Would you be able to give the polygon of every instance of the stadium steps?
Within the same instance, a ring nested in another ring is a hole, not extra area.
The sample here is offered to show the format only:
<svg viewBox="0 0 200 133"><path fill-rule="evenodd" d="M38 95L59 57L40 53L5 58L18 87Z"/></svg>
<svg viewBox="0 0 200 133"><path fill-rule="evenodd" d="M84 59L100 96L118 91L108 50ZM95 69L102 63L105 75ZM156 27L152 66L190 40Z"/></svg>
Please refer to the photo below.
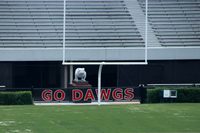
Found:
<svg viewBox="0 0 200 133"><path fill-rule="evenodd" d="M145 15L143 11L141 10L141 6L139 4L137 0L124 0L131 15L134 19L135 23L137 26L137 27L143 38L145 38L146 31L145 24ZM148 24L148 30L147 28L148 33L148 37L147 42L148 47L159 47L161 46L156 36L155 35L153 30L152 29L151 25Z"/></svg>
<svg viewBox="0 0 200 133"><path fill-rule="evenodd" d="M144 47L144 42L143 38L138 30L133 18L130 14L123 0L66 0L66 46L69 47ZM12 47L62 47L63 37L63 0L0 0L0 47L5 47L7 48Z"/></svg>
<svg viewBox="0 0 200 133"><path fill-rule="evenodd" d="M200 46L200 0L149 0L148 17L154 31L154 32L162 46ZM145 1L143 0L137 0L140 4L144 12L145 10Z"/></svg>

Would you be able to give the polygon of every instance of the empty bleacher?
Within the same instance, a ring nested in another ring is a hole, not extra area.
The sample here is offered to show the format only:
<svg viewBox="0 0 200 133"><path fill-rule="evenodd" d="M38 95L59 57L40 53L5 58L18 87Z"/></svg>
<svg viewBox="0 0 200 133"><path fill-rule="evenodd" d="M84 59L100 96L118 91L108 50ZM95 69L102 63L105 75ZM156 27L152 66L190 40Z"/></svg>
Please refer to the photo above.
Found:
<svg viewBox="0 0 200 133"><path fill-rule="evenodd" d="M125 5L123 0L66 0L66 46L69 47L125 47L144 46L144 42L134 22L134 21ZM25 48L34 47L62 47L63 37L63 0L0 0L0 47L6 47L4 48L15 47L21 47Z"/></svg>
<svg viewBox="0 0 200 133"><path fill-rule="evenodd" d="M200 46L200 0L148 0L148 7L149 5L148 12L149 16L148 14L149 21L156 35L162 46ZM145 0L138 0L143 10L144 12L145 10Z"/></svg>

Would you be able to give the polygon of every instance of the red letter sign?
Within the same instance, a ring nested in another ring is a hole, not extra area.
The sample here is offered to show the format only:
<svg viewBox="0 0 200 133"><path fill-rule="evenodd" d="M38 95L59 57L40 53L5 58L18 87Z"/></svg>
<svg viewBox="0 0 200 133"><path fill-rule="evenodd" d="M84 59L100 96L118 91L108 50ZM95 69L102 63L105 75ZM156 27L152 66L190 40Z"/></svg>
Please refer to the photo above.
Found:
<svg viewBox="0 0 200 133"><path fill-rule="evenodd" d="M81 90L77 89L73 89L72 92L72 101L80 101L83 97L83 92Z"/></svg>
<svg viewBox="0 0 200 133"><path fill-rule="evenodd" d="M45 101L52 101L52 90L49 89L47 90L42 91L42 99Z"/></svg>
<svg viewBox="0 0 200 133"><path fill-rule="evenodd" d="M125 95L124 98L126 100L132 100L134 97L134 89L132 88L128 88L124 90Z"/></svg>
<svg viewBox="0 0 200 133"><path fill-rule="evenodd" d="M115 89L114 89L112 93L112 98L113 96L114 100L117 100L118 101L123 99L123 90L121 88L117 88Z"/></svg>
<svg viewBox="0 0 200 133"><path fill-rule="evenodd" d="M93 93L91 89L87 89L87 91L84 98L84 101L88 101L88 99L95 100L94 94Z"/></svg>
<svg viewBox="0 0 200 133"><path fill-rule="evenodd" d="M101 94L101 99L105 99L105 101L109 101L111 90L112 89L107 89L107 92L106 89L102 89Z"/></svg>
<svg viewBox="0 0 200 133"><path fill-rule="evenodd" d="M63 90L59 89L60 90L56 90L54 93L54 99L57 101L63 101L65 98L65 92ZM60 93L60 98L59 96Z"/></svg>

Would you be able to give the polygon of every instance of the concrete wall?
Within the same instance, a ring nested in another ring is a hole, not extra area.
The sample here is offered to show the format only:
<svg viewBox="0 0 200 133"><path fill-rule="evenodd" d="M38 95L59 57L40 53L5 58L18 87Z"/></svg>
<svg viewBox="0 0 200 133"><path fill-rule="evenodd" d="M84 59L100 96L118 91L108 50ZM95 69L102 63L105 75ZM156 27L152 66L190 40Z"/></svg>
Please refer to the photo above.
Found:
<svg viewBox="0 0 200 133"><path fill-rule="evenodd" d="M12 87L12 63L0 63L0 86Z"/></svg>

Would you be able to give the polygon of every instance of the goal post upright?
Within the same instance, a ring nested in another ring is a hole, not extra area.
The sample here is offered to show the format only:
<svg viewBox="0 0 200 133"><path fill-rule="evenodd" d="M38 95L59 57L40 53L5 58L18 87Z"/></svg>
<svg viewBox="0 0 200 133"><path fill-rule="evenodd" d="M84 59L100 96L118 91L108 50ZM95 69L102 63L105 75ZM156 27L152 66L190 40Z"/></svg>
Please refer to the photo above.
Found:
<svg viewBox="0 0 200 133"><path fill-rule="evenodd" d="M99 65L98 76L98 105L101 105L101 77L103 65L103 61L102 64Z"/></svg>
<svg viewBox="0 0 200 133"><path fill-rule="evenodd" d="M66 24L66 0L63 0L63 33L63 43L62 54L62 65L99 65L98 76L98 105L101 105L101 77L103 65L148 65L148 0L145 0L145 33L145 37L144 55L144 61L136 62L127 62L123 61L115 62L98 61L94 62L90 61L86 62L70 62L66 60L66 49L72 49L70 48L66 48ZM75 49L84 49L82 48L72 48ZM83 48L86 49L90 49L88 48ZM133 49L135 48L131 48L129 49ZM121 49L123 48L118 48ZM105 47L104 49L106 49Z"/></svg>
<svg viewBox="0 0 200 133"><path fill-rule="evenodd" d="M65 62L65 58L66 52L65 54L66 50L65 52L66 45L65 40L66 32L65 34L66 28L66 24L65 26L66 22L66 0L63 0L63 56L62 61L63 59L62 64L66 63Z"/></svg>
<svg viewBox="0 0 200 133"><path fill-rule="evenodd" d="M147 52L148 47L147 45L148 39L148 0L146 0L145 3L145 62L148 64L147 60L148 56L147 57L148 51Z"/></svg>

